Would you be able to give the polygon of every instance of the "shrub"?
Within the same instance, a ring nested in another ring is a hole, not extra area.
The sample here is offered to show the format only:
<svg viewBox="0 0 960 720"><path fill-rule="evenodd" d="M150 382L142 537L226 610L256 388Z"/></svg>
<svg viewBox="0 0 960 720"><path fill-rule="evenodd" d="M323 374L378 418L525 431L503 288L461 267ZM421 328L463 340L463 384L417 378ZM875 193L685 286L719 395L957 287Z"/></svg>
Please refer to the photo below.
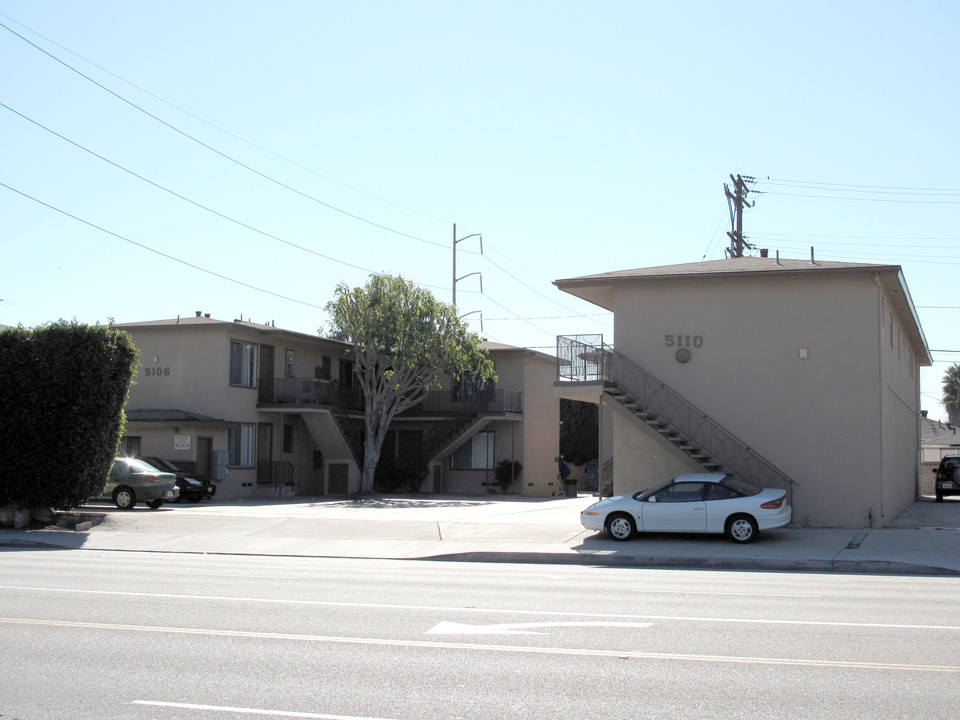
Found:
<svg viewBox="0 0 960 720"><path fill-rule="evenodd" d="M502 492L508 492L511 488L514 479L520 477L522 470L522 464L518 461L502 460L498 462L494 471L494 476L500 487Z"/></svg>
<svg viewBox="0 0 960 720"><path fill-rule="evenodd" d="M29 330L22 327L0 331L0 505L12 504L20 508L72 508L99 494L104 487L124 425L123 409L140 354L127 334L102 326L91 326L61 321Z"/></svg>

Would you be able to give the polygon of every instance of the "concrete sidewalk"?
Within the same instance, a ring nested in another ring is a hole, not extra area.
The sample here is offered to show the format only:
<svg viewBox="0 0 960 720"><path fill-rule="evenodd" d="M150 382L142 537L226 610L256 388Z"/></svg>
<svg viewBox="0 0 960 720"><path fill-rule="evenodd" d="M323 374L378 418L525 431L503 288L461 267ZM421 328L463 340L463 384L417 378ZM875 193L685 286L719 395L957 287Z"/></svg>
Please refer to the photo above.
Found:
<svg viewBox="0 0 960 720"><path fill-rule="evenodd" d="M581 528L578 513L595 499L584 494L576 498L502 498L396 497L390 496L356 499L300 498L269 500L253 499L166 506L155 512L143 507L121 512L108 505L89 505L82 512L103 516L102 523L82 532L54 530L0 530L0 548L33 547L66 548L102 551L144 551L153 552L533 563L556 563L671 568L960 575L960 501L938 503L923 498L883 529L821 529L787 528L766 532L750 545L736 545L719 536L651 534L621 544Z"/></svg>

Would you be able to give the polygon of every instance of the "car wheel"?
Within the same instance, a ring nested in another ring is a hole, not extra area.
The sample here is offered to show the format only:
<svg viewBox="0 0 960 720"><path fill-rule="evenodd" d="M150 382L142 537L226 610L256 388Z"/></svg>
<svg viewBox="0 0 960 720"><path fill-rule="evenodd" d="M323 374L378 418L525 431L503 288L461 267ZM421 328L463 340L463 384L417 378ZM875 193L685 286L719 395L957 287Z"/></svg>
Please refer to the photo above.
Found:
<svg viewBox="0 0 960 720"><path fill-rule="evenodd" d="M136 496L133 490L125 486L121 486L114 491L113 500L117 507L122 510L129 510L133 508L136 503Z"/></svg>
<svg viewBox="0 0 960 720"><path fill-rule="evenodd" d="M158 500L153 500L147 503L148 507L154 510L159 509L163 504L163 500L157 499Z"/></svg>
<svg viewBox="0 0 960 720"><path fill-rule="evenodd" d="M937 492L936 495L936 502L943 502L943 496L941 493Z"/></svg>
<svg viewBox="0 0 960 720"><path fill-rule="evenodd" d="M190 502L194 503L198 503L202 498L198 496L194 497L192 497L190 498Z"/></svg>
<svg viewBox="0 0 960 720"><path fill-rule="evenodd" d="M752 542L756 538L758 531L756 522L750 515L735 515L727 520L725 531L727 538L735 543L742 544Z"/></svg>
<svg viewBox="0 0 960 720"><path fill-rule="evenodd" d="M618 541L625 541L631 539L636 532L636 525L635 521L631 516L624 514L616 514L607 519L606 530L609 536Z"/></svg>

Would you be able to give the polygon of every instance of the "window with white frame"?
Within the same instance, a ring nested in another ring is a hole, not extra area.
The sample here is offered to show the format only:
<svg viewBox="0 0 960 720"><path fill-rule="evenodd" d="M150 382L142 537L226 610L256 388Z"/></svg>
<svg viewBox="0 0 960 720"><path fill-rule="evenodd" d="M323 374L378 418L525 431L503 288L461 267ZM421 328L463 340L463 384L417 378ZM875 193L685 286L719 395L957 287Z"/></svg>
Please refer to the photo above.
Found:
<svg viewBox="0 0 960 720"><path fill-rule="evenodd" d="M230 384L248 387L256 387L258 360L258 344L249 342L232 341L230 357Z"/></svg>
<svg viewBox="0 0 960 720"><path fill-rule="evenodd" d="M285 349L285 377L295 377L295 351L292 349Z"/></svg>
<svg viewBox="0 0 960 720"><path fill-rule="evenodd" d="M229 465L237 467L254 467L256 427L254 424L241 424L238 428L229 428L228 437Z"/></svg>
<svg viewBox="0 0 960 720"><path fill-rule="evenodd" d="M494 432L480 432L473 436L471 440L456 450L451 457L451 468L457 470L489 470L494 468Z"/></svg>

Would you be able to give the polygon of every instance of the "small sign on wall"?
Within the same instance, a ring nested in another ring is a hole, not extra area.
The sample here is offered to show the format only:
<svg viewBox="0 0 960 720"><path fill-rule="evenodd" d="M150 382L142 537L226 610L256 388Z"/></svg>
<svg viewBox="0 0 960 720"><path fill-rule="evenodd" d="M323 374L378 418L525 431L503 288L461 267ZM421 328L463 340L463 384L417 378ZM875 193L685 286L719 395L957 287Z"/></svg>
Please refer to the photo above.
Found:
<svg viewBox="0 0 960 720"><path fill-rule="evenodd" d="M181 450L191 450L191 435L175 435L174 442L174 450L180 451Z"/></svg>

